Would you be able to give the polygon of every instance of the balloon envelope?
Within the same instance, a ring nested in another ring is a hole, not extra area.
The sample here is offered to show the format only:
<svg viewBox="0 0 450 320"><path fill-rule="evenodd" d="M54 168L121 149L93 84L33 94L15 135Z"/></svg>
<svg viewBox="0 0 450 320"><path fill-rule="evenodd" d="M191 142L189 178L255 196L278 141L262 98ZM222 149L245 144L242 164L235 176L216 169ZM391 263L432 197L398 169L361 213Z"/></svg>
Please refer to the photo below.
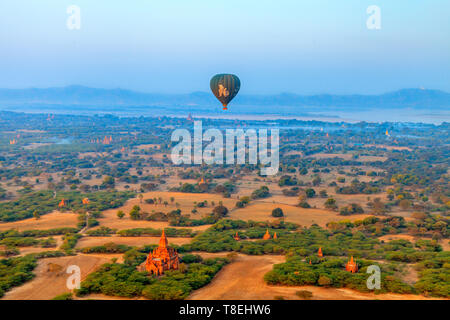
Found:
<svg viewBox="0 0 450 320"><path fill-rule="evenodd" d="M213 93L216 97L223 105L223 110L227 110L227 106L230 101L236 96L239 91L240 87L240 82L239 78L235 75L231 74L218 74L213 76L210 82L210 86Z"/></svg>

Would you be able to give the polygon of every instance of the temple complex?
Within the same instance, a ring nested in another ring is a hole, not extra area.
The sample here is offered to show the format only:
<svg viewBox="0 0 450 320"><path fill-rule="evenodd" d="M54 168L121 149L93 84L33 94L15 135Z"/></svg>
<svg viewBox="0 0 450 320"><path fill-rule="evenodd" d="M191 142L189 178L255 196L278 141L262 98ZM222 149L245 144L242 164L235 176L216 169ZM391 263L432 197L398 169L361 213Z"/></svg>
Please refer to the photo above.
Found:
<svg viewBox="0 0 450 320"><path fill-rule="evenodd" d="M354 273L358 272L358 267L356 261L355 262L352 255L350 261L348 261L345 268L346 268L346 272L347 271Z"/></svg>
<svg viewBox="0 0 450 320"><path fill-rule="evenodd" d="M178 254L174 248L168 247L168 241L163 230L159 243L159 246L152 251L148 256L146 260L140 268L152 274L156 275L160 275L164 273L164 271L173 269L174 270L178 269L179 263L179 258Z"/></svg>

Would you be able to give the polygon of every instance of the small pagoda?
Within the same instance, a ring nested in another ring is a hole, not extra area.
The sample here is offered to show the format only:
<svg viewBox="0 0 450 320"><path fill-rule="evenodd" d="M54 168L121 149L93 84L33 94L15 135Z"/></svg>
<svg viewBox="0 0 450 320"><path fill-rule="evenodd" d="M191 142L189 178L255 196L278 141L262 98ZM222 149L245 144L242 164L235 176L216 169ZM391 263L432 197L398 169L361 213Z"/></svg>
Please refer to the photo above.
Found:
<svg viewBox="0 0 450 320"><path fill-rule="evenodd" d="M236 232L236 234L232 237L237 241L241 240L240 239L239 234L238 236L238 232Z"/></svg>
<svg viewBox="0 0 450 320"><path fill-rule="evenodd" d="M267 228L266 231L266 232L263 237L264 240L268 240L271 239L271 236Z"/></svg>
<svg viewBox="0 0 450 320"><path fill-rule="evenodd" d="M347 263L345 268L347 272L348 271L352 273L354 273L358 272L358 266L356 262L357 261L353 259L353 256L351 256L351 258Z"/></svg>
<svg viewBox="0 0 450 320"><path fill-rule="evenodd" d="M318 257L323 257L323 253L321 247L319 247L318 252Z"/></svg>
<svg viewBox="0 0 450 320"><path fill-rule="evenodd" d="M66 206L66 202L65 199L63 199L59 202L58 207L62 208L62 207Z"/></svg>

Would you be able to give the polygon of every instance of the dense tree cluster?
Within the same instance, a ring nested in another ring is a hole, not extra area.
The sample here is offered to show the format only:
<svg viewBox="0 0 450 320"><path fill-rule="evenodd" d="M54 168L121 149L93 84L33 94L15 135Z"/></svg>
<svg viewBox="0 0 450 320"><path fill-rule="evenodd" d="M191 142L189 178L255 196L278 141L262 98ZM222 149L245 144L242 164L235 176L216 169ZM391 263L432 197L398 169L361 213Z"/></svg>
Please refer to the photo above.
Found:
<svg viewBox="0 0 450 320"><path fill-rule="evenodd" d="M367 266L376 264L372 261L358 259L359 273L351 273L345 270L346 259L338 258L332 258L318 259L314 257L304 259L298 256L294 256L287 259L285 263L278 264L274 266L273 270L267 273L264 278L267 283L271 285L283 285L294 286L315 285L325 287L333 287L337 288L344 287L364 292L369 292L366 282L369 275L366 272ZM398 279L394 277L394 271L383 265L377 264L381 270L381 286L380 290L376 290L376 293L384 293L388 292L401 293L414 293L414 288ZM311 260L312 264L307 263Z"/></svg>
<svg viewBox="0 0 450 320"><path fill-rule="evenodd" d="M223 258L209 259L204 260L190 256L183 260L179 270L167 270L162 277L151 276L144 272L140 272L136 270L136 266L145 259L145 255L138 255L139 259L135 259L136 255L128 255L128 260L123 264L113 263L105 264L98 270L88 276L81 284L81 288L75 292L77 296L81 296L91 293L100 293L111 296L131 297L142 296L148 299L157 300L177 300L186 298L191 291L199 288L209 283L217 272L229 261Z"/></svg>
<svg viewBox="0 0 450 320"><path fill-rule="evenodd" d="M54 191L48 190L31 192L21 196L19 199L11 201L0 203L0 221L8 222L13 221L20 220L32 217L36 211L40 216L49 213L58 208L62 210L70 210L74 211L81 210L95 211L99 212L111 208L115 208L124 204L124 202L135 195L131 192L120 192L116 191L110 192L96 192L85 194L77 191L67 192L58 192L55 197ZM82 203L82 198L89 198L89 204L86 205ZM65 203L65 207L57 207L63 198Z"/></svg>

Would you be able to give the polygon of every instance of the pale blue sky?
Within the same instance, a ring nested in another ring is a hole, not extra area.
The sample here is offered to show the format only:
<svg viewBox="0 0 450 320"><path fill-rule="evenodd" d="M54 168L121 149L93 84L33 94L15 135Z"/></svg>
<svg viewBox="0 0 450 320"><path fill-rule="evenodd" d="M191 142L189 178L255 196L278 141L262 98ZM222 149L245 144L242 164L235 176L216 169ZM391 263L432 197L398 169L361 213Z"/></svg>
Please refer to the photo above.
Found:
<svg viewBox="0 0 450 320"><path fill-rule="evenodd" d="M1 0L0 5L0 87L12 88L60 86L75 84L107 88L119 87L147 92L180 93L209 90L209 78L216 73L235 73L242 79L241 93L267 93L290 92L305 94L318 93L377 93L411 87L423 87L450 91L450 0L270 0L159 0L125 0ZM66 8L73 3L81 8L81 30L69 31L66 26L67 17ZM381 30L368 30L366 8L373 3L381 8Z"/></svg>

